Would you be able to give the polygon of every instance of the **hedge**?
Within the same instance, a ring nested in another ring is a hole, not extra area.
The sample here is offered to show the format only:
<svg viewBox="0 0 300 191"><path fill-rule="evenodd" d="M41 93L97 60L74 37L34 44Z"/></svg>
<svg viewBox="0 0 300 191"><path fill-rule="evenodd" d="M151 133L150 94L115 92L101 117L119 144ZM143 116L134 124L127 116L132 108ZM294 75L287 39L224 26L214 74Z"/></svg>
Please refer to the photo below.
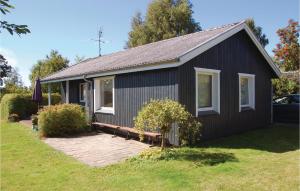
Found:
<svg viewBox="0 0 300 191"><path fill-rule="evenodd" d="M37 104L31 100L33 95L29 94L5 94L1 100L0 106L1 108L1 114L0 118L3 120L7 120L9 115L11 114L15 114L19 115L20 119L23 119L29 117L33 114L37 113L38 107L37 109ZM55 93L51 95L51 104L56 104L60 103L61 99L60 95L56 93ZM47 105L48 103L48 94L43 94L43 100L41 105Z"/></svg>
<svg viewBox="0 0 300 191"><path fill-rule="evenodd" d="M76 104L58 104L60 105L49 106L40 111L38 117L38 124L40 131L42 137L50 137L63 136L67 136L86 131L88 129L85 112L81 106Z"/></svg>

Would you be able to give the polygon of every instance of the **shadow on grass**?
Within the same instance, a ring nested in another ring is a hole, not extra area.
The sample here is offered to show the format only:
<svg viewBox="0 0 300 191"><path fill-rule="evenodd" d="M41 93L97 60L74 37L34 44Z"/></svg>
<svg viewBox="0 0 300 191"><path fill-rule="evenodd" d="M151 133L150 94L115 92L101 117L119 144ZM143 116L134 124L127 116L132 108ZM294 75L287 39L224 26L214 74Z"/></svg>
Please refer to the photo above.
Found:
<svg viewBox="0 0 300 191"><path fill-rule="evenodd" d="M213 166L221 163L230 162L238 162L238 160L234 155L233 153L217 152L207 152L197 149L198 150L194 149L185 148L187 149L181 148L183 149L168 149L162 153L160 157L157 159L162 160L181 160L194 162L197 166Z"/></svg>
<svg viewBox="0 0 300 191"><path fill-rule="evenodd" d="M260 150L277 153L281 153L298 150L299 148L299 125L281 124L276 124L271 127L263 129L255 130L241 134L210 141L205 142L200 145L202 147L227 148L242 149L246 148Z"/></svg>
<svg viewBox="0 0 300 191"><path fill-rule="evenodd" d="M151 160L158 161L162 160L167 161L175 160L180 161L189 161L194 163L195 165L200 166L212 166L227 162L238 162L238 160L234 155L233 153L219 152L208 152L203 150L205 149L193 148L184 147L182 148L168 148L162 151L158 148L147 150L140 154L139 156L132 158L132 160L142 161L147 160Z"/></svg>

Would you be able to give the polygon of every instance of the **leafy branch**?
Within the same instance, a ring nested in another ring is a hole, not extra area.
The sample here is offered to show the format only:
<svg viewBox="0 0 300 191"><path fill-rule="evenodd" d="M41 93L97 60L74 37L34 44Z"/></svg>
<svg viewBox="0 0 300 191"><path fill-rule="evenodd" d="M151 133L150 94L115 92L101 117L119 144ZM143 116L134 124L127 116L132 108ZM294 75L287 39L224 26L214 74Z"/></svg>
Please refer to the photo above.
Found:
<svg viewBox="0 0 300 191"><path fill-rule="evenodd" d="M19 35L21 34L25 34L30 33L30 30L29 30L27 25L23 25L11 24L6 21L2 20L0 20L0 34L4 28L6 30L12 35L15 33ZM14 9L14 6L13 6L9 4L9 0L0 0L0 11L3 15L7 15L5 14L10 13L10 9Z"/></svg>

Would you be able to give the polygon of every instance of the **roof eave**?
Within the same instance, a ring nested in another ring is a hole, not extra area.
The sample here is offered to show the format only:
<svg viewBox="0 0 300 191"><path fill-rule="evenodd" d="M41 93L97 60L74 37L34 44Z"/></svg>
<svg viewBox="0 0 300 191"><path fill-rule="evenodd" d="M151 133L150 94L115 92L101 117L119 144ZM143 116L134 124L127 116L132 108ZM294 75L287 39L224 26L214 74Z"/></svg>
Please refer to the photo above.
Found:
<svg viewBox="0 0 300 191"><path fill-rule="evenodd" d="M53 83L71 80L76 80L85 78L82 76L84 76L87 78L92 78L120 74L135 72L145 71L152 70L168 68L176 67L180 65L181 65L180 59L178 58L173 58L175 59L161 61L159 62L148 64L148 65L124 68L120 69L106 71L93 73L89 73L72 76L60 78L56 78L47 80L48 79L42 79L41 82L43 84L49 83Z"/></svg>

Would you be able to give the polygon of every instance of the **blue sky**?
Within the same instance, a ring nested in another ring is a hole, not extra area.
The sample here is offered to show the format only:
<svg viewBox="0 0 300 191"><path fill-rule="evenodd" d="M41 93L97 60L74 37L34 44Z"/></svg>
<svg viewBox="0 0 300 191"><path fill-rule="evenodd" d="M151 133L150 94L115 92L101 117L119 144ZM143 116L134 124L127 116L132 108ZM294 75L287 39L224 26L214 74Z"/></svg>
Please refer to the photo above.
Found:
<svg viewBox="0 0 300 191"><path fill-rule="evenodd" d="M100 26L103 28L103 39L108 42L103 45L102 53L106 54L117 51L122 50L127 39L130 28L130 22L131 18L137 11L141 11L144 16L150 0L112 0L108 1L100 0L88 0L84 1L64 0L11 0L10 2L16 7L11 13L1 18L12 23L21 24L27 24L31 30L31 34L19 36L16 35L12 36L5 31L0 34L0 53L4 54L11 64L16 67L21 75L25 85L30 85L28 78L31 68L39 59L43 59L52 49L58 50L63 56L73 62L76 55L88 57L95 57L98 53L98 48L97 43L90 40L97 37L97 31ZM272 56L272 50L279 40L276 34L276 30L286 26L289 18L298 20L299 12L299 4L298 0L286 0L286 1L274 0L192 0L194 14L193 15L194 19L199 22L203 29L209 28L238 21L248 18L254 18L257 24L262 27L270 42L266 49Z"/></svg>

